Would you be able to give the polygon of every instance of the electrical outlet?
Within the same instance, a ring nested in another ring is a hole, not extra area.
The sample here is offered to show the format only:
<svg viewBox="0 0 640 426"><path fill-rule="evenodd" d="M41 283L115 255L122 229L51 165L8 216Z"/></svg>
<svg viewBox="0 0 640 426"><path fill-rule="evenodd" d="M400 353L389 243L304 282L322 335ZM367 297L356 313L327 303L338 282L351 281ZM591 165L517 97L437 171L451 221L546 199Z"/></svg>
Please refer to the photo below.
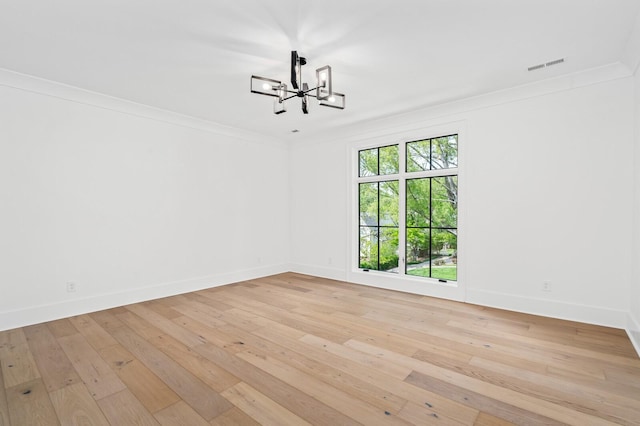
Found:
<svg viewBox="0 0 640 426"><path fill-rule="evenodd" d="M547 292L551 292L551 285L550 281L544 281L542 284L542 291Z"/></svg>
<svg viewBox="0 0 640 426"><path fill-rule="evenodd" d="M76 283L74 282L67 282L66 285L67 292L70 293L76 292Z"/></svg>

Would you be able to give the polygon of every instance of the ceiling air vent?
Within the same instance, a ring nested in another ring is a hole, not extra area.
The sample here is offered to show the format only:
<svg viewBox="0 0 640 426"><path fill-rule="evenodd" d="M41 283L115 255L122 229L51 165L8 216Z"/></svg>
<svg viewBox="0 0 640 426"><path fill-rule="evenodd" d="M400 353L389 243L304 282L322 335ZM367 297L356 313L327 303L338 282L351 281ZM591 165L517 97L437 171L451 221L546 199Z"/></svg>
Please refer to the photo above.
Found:
<svg viewBox="0 0 640 426"><path fill-rule="evenodd" d="M548 62L545 64L547 67L559 64L564 62L564 58L562 58Z"/></svg>
<svg viewBox="0 0 640 426"><path fill-rule="evenodd" d="M563 63L565 60L564 58L560 58L549 62L531 66L532 67L528 67L528 71L532 71L559 64Z"/></svg>
<svg viewBox="0 0 640 426"><path fill-rule="evenodd" d="M532 71L546 67L545 66L545 64L538 64L540 65L535 65L528 68L528 71Z"/></svg>

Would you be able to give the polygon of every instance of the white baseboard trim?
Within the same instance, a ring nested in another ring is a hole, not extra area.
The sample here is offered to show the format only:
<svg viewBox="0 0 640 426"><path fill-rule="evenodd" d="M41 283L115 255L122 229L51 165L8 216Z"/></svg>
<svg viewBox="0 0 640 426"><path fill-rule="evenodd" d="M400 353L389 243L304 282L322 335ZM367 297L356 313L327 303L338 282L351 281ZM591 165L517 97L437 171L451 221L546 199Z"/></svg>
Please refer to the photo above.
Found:
<svg viewBox="0 0 640 426"><path fill-rule="evenodd" d="M333 268L319 267L314 265L294 264L290 264L290 271L292 272L324 278L342 281L346 281L346 272L342 269L337 268Z"/></svg>
<svg viewBox="0 0 640 426"><path fill-rule="evenodd" d="M211 288L243 281L286 272L290 270L290 264L279 264L250 269L183 280L136 288L122 292L101 294L52 304L27 307L8 311L0 312L0 331L7 330L88 313L125 305Z"/></svg>
<svg viewBox="0 0 640 426"><path fill-rule="evenodd" d="M0 312L0 331L8 330L68 317L175 295L234 283L287 272L293 272L342 281L348 281L347 274L343 269L297 264L279 264L250 269L136 288L123 292L103 294L46 305L34 306L8 311ZM640 357L640 321L627 312L590 306L541 299L537 299L483 290L467 289L467 303L568 320L625 329L636 351Z"/></svg>
<svg viewBox="0 0 640 426"><path fill-rule="evenodd" d="M636 318L629 312L626 330L630 340L636 351L636 352L640 358L640 320Z"/></svg>
<svg viewBox="0 0 640 426"><path fill-rule="evenodd" d="M533 298L497 292L467 288L465 294L452 288L425 288L424 283L420 282L421 286L416 286L410 281L400 283L391 276L382 277L374 275L364 278L362 273L348 273L341 269L336 269L300 264L292 264L289 269L294 272L380 288L460 301L473 304L524 313L572 321L605 326L621 329L627 329L636 349L640 348L640 322L635 322L635 337L631 337L632 321L627 311L610 309L594 306L584 305L539 298Z"/></svg>
<svg viewBox="0 0 640 426"><path fill-rule="evenodd" d="M474 304L542 316L622 329L627 328L627 311L564 302L546 299L526 297L504 293L468 288L466 302Z"/></svg>

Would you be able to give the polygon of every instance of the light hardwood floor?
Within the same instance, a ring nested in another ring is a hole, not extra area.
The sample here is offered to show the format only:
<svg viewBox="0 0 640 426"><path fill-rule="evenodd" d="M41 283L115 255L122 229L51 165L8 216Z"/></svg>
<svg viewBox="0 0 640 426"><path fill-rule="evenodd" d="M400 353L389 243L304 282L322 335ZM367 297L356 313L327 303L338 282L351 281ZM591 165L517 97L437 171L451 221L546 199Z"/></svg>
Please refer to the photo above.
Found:
<svg viewBox="0 0 640 426"><path fill-rule="evenodd" d="M640 361L624 331L533 316L339 282L291 273L269 277L26 327L0 333L0 425L234 425L268 424L273 425L505 425L509 424L544 425L567 424L577 425L640 424Z"/></svg>

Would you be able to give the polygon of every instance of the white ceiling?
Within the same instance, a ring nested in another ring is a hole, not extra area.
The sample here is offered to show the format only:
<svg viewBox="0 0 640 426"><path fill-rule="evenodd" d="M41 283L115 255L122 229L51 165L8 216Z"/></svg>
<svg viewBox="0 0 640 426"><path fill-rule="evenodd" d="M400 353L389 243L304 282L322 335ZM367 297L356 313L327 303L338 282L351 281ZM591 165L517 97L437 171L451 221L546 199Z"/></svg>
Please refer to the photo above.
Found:
<svg viewBox="0 0 640 426"><path fill-rule="evenodd" d="M0 0L0 67L217 123L280 138L298 128L303 135L456 100L621 61L640 10L639 0L299 0ZM249 85L252 74L288 81L290 50L298 50L309 62L302 72L306 81L313 82L316 67L332 65L335 90L347 94L345 111L312 105L309 116L301 113L299 99L289 100L286 114L273 115L273 98L250 94ZM527 67L560 58L566 58L563 64L528 73Z"/></svg>

